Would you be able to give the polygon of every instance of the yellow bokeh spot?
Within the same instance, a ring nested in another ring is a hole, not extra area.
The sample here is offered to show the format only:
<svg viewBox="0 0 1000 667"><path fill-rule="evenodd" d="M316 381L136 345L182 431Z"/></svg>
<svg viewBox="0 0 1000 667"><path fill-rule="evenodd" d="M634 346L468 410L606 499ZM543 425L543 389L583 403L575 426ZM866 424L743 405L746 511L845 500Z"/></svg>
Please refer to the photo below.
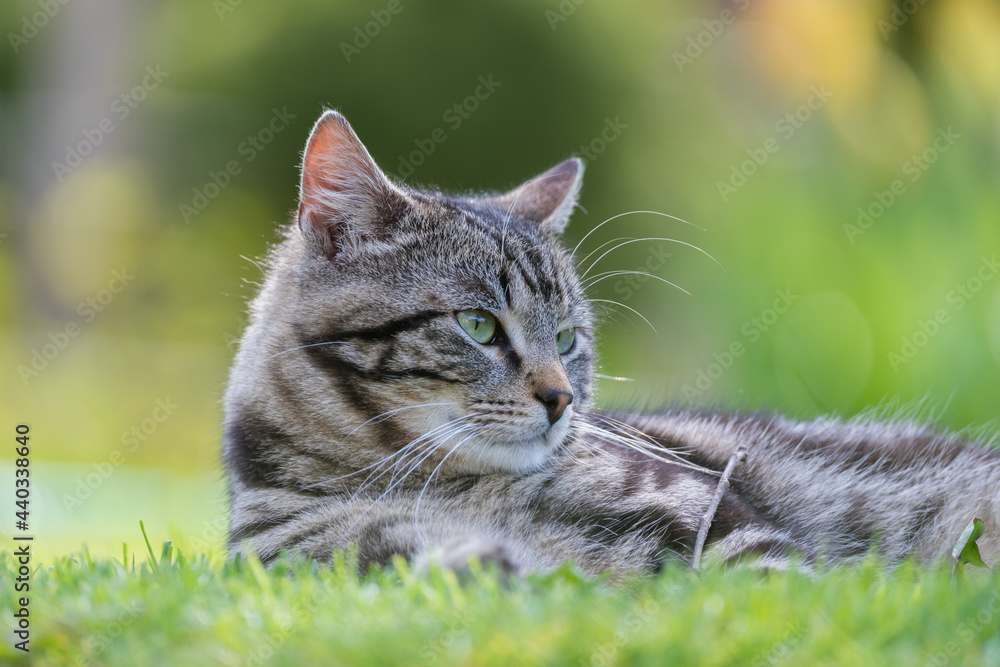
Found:
<svg viewBox="0 0 1000 667"><path fill-rule="evenodd" d="M1000 6L993 0L950 0L935 7L933 39L938 47L938 53L947 60L960 76L988 101L992 107L1000 100Z"/></svg>
<svg viewBox="0 0 1000 667"><path fill-rule="evenodd" d="M149 185L134 164L100 161L83 164L45 194L35 212L30 212L29 250L37 266L42 267L50 288L70 309L78 301L105 287L115 269L135 270L134 257L147 245L142 235L151 231L157 214Z"/></svg>
<svg viewBox="0 0 1000 667"><path fill-rule="evenodd" d="M757 31L753 54L763 71L790 103L801 102L812 86L823 86L831 92L828 109L833 125L851 147L870 161L889 170L895 169L913 153L923 149L933 133L925 91L912 70L890 50L878 30L878 8L860 3L846 3L829 0L774 0L757 6L752 17L769 29Z"/></svg>

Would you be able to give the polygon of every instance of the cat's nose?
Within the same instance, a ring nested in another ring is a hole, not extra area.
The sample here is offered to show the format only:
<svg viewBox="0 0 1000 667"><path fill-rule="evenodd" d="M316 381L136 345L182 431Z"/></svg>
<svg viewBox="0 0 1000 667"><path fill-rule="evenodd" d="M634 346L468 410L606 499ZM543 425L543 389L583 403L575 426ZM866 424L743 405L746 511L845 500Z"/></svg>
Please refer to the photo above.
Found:
<svg viewBox="0 0 1000 667"><path fill-rule="evenodd" d="M546 408L550 426L555 424L560 418L568 405L572 403L574 394L556 389L549 389L544 391L536 393L535 396Z"/></svg>

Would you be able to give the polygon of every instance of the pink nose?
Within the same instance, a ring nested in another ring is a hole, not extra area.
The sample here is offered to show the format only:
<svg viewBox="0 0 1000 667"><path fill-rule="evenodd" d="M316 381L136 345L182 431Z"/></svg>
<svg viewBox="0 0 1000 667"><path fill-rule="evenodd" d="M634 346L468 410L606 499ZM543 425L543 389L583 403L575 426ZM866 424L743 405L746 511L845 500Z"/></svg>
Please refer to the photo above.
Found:
<svg viewBox="0 0 1000 667"><path fill-rule="evenodd" d="M543 392L536 393L535 396L545 407L547 411L548 419L550 425L554 425L560 418L568 405L572 403L573 398L573 394L555 389L550 389Z"/></svg>

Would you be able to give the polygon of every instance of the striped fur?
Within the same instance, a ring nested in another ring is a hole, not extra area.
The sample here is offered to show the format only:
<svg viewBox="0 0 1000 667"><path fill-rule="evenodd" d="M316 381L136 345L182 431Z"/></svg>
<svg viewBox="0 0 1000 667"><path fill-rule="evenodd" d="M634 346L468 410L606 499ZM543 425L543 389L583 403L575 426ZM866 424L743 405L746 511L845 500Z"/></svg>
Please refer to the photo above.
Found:
<svg viewBox="0 0 1000 667"><path fill-rule="evenodd" d="M780 417L707 413L607 414L590 411L594 363L593 316L569 255L558 242L579 191L583 163L570 160L507 194L484 197L454 197L402 187L384 176L341 115L329 111L317 124L305 153L299 215L270 257L267 280L251 307L251 318L233 367L226 398L224 452L231 498L230 550L251 549L268 563L285 549L326 561L334 550L357 546L361 564L384 563L397 554L419 561L433 558L457 568L472 554L519 571L551 568L571 558L586 572L653 572L668 558L690 559L699 523L715 492L719 472L739 445L750 450L712 522L707 554L724 563L755 555L765 567L785 567L791 553L842 561L861 558L875 542L891 563L910 555L929 561L944 555L972 516L987 520L987 533L979 542L988 561L1000 551L1000 459L987 448L905 423L825 420L799 424ZM495 314L505 335L494 344L481 346L460 328L454 313L471 307ZM539 395L554 388L572 393L572 402L552 425ZM568 327L576 329L576 345L562 356L555 351L555 333Z"/></svg>

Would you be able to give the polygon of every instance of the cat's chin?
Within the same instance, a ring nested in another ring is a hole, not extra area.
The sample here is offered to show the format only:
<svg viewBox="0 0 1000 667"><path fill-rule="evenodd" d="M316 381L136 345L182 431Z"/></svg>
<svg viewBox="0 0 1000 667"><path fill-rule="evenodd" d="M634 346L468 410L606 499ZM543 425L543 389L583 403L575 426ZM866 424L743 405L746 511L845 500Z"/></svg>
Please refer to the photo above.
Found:
<svg viewBox="0 0 1000 667"><path fill-rule="evenodd" d="M538 436L522 439L512 439L508 440L488 439L472 441L462 446L460 459L463 465L469 472L482 473L502 472L513 473L526 473L539 469L548 462L567 436L569 429L567 419L564 423L559 423Z"/></svg>

